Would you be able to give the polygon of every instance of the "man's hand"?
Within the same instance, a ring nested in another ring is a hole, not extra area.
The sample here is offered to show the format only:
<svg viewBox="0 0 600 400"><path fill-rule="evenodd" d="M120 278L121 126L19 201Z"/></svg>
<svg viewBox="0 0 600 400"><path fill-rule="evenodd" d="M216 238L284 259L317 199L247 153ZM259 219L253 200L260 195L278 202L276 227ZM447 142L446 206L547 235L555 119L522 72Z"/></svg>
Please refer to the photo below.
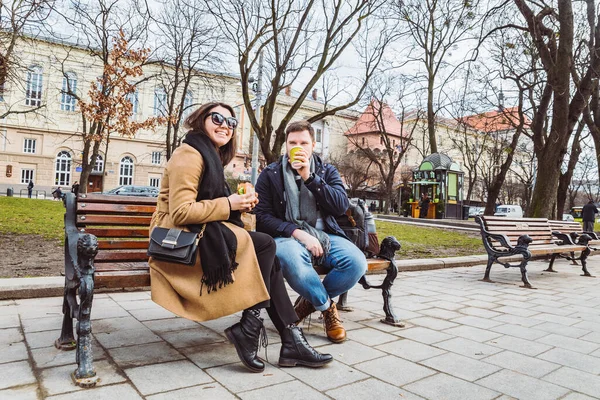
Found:
<svg viewBox="0 0 600 400"><path fill-rule="evenodd" d="M292 234L292 236L305 246L308 251L310 251L313 256L318 257L323 256L323 249L318 239L306 232L296 228Z"/></svg>
<svg viewBox="0 0 600 400"><path fill-rule="evenodd" d="M296 169L301 178L305 181L309 178L310 174L310 159L306 151L302 149L297 151L294 156L295 161L292 164L290 159L290 163L295 170Z"/></svg>
<svg viewBox="0 0 600 400"><path fill-rule="evenodd" d="M242 212L248 212L252 210L258 203L258 193L251 193L240 195L236 193L229 196L228 198L231 206L231 210L234 211L238 210Z"/></svg>

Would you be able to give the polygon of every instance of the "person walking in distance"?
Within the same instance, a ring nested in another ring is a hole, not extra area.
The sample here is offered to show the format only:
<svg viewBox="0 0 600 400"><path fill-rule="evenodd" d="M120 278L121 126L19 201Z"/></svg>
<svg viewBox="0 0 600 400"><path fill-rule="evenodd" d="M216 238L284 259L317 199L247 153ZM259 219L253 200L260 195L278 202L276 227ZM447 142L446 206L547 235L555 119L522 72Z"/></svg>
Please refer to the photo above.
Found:
<svg viewBox="0 0 600 400"><path fill-rule="evenodd" d="M594 232L594 228L595 218L599 211L591 199L587 204L583 206L582 212L583 226L583 232Z"/></svg>
<svg viewBox="0 0 600 400"><path fill-rule="evenodd" d="M420 207L419 218L427 218L428 210L429 210L430 200L427 193L425 191L422 195L422 198L420 202Z"/></svg>
<svg viewBox="0 0 600 400"><path fill-rule="evenodd" d="M30 180L27 187L28 191L28 198L32 198L32 193L34 185L32 180Z"/></svg>

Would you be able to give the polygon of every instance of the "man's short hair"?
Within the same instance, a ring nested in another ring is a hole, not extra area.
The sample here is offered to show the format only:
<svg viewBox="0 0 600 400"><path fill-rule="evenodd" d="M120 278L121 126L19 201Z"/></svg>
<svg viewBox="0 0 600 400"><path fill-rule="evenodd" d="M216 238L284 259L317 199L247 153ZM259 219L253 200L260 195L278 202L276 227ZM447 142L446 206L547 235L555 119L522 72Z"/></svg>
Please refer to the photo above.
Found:
<svg viewBox="0 0 600 400"><path fill-rule="evenodd" d="M301 121L296 121L289 124L286 129L285 133L286 133L285 139L287 140L289 134L293 132L297 132L308 131L313 142L315 142L315 133L314 129L310 123L306 120L299 120Z"/></svg>

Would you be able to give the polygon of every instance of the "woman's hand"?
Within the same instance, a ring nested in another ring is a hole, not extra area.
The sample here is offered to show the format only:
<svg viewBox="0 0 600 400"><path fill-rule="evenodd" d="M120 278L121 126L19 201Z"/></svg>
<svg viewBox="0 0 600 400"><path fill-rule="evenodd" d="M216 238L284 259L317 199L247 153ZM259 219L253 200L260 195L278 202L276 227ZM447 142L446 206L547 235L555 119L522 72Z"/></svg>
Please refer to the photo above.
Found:
<svg viewBox="0 0 600 400"><path fill-rule="evenodd" d="M237 211L248 212L252 210L258 203L258 195L259 194L255 193L242 194L244 195L237 194L233 194L228 197L231 207L231 211Z"/></svg>

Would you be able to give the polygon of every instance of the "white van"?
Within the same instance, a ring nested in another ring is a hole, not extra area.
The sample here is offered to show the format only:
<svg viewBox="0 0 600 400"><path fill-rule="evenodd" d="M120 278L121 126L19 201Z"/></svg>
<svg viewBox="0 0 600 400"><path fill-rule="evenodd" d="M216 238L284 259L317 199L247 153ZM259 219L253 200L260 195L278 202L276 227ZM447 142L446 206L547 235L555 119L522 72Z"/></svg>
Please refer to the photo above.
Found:
<svg viewBox="0 0 600 400"><path fill-rule="evenodd" d="M499 216L515 218L522 218L523 216L523 211L520 205L501 205L499 206L498 206L495 213L494 212L494 216Z"/></svg>

